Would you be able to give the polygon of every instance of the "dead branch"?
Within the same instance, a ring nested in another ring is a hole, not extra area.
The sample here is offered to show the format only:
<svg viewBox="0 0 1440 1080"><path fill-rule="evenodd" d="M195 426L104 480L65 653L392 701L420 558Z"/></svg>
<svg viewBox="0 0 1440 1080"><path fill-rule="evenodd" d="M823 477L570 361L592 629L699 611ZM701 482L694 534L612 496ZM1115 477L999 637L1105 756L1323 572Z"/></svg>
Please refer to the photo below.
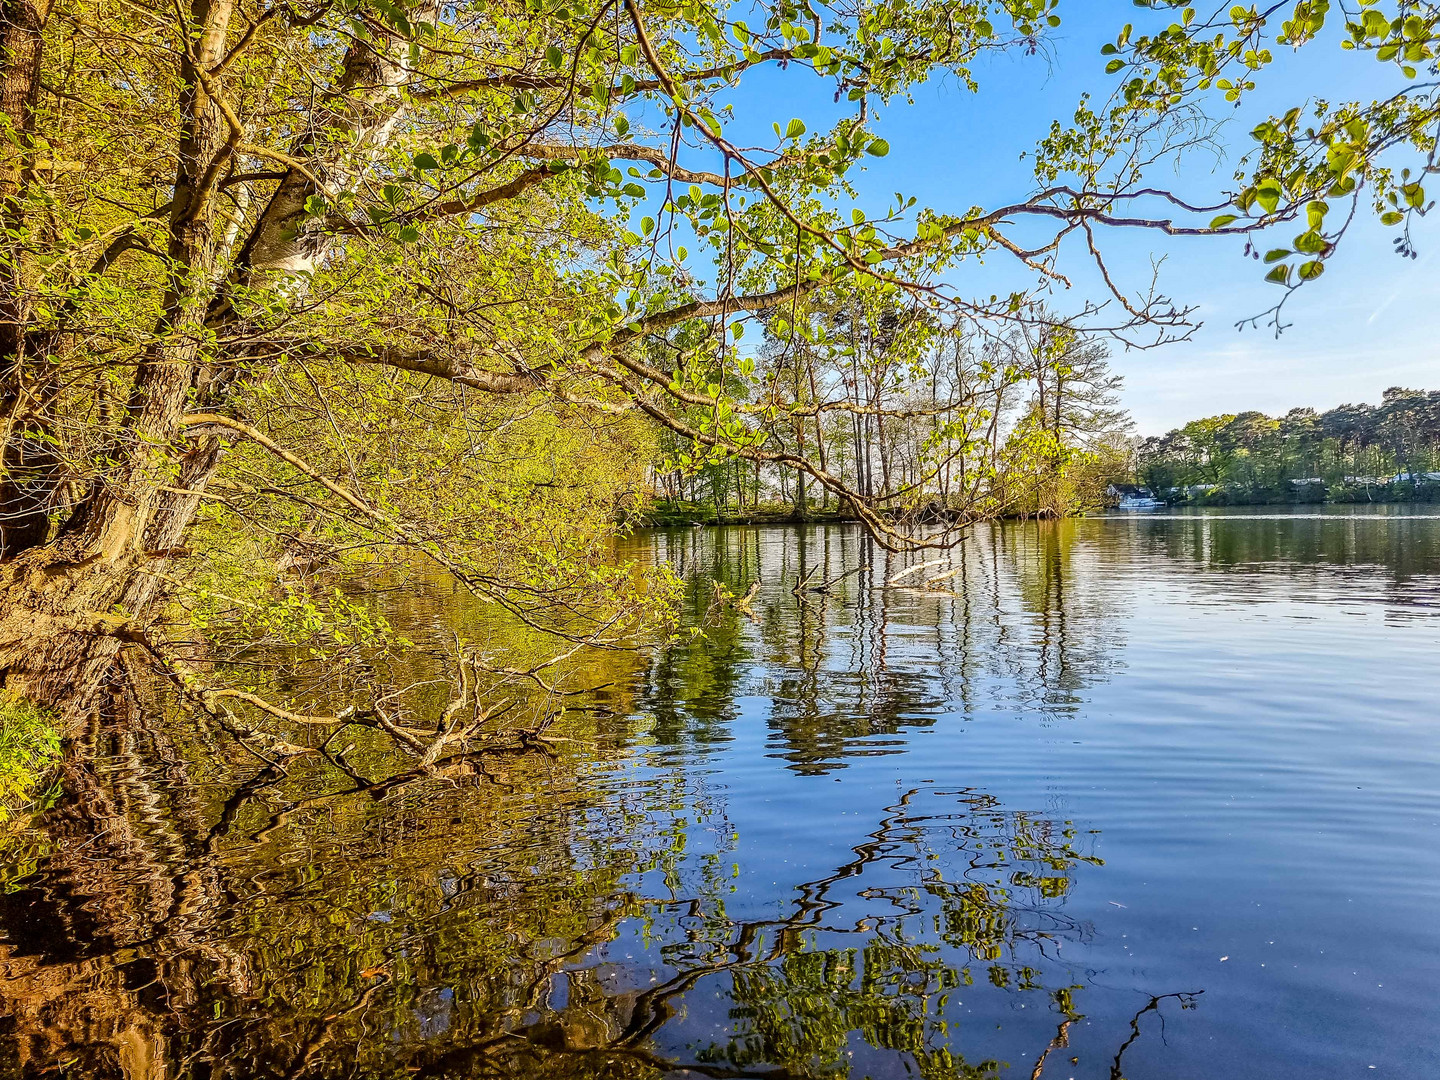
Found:
<svg viewBox="0 0 1440 1080"><path fill-rule="evenodd" d="M948 561L945 557L912 565L897 573L886 581L886 585L895 585L903 579L928 568L940 565Z"/></svg>

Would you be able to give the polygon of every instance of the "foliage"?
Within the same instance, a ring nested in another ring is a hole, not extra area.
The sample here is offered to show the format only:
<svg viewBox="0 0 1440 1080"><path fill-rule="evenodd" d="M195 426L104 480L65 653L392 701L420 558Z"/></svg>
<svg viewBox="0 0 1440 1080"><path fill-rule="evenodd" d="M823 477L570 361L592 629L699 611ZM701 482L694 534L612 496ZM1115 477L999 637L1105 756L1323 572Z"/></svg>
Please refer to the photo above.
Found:
<svg viewBox="0 0 1440 1080"><path fill-rule="evenodd" d="M1384 226L1401 228L1394 247L1402 256L1418 257L1410 235L1411 222L1434 207L1423 184L1435 172L1440 103L1434 78L1440 71L1440 6L1430 0L1360 0L1353 4L1316 0L1288 0L1267 4L1196 5L1183 0L1136 0L1137 6L1175 15L1174 22L1154 28L1126 25L1102 51L1111 58L1106 69L1122 79L1111 98L1112 117L1138 109L1162 118L1184 112L1211 98L1235 105L1255 93L1266 75L1279 79L1277 52L1329 48L1373 61L1370 80L1383 87L1373 100L1334 101L1323 86L1309 99L1297 91L1289 108L1260 122L1250 133L1255 147L1238 165L1228 205L1215 206L1207 228L1223 232L1288 234L1272 241L1247 240L1246 251L1270 266L1265 279L1289 292L1321 276L1353 222L1369 209ZM1267 313L1278 333L1283 299Z"/></svg>
<svg viewBox="0 0 1440 1080"><path fill-rule="evenodd" d="M28 804L29 797L58 760L60 751L60 739L48 716L28 703L11 698L0 703L0 821L6 820L12 812Z"/></svg>
<svg viewBox="0 0 1440 1080"><path fill-rule="evenodd" d="M1440 489L1440 393L1391 387L1379 406L1345 404L1320 414L1309 408L1295 408L1277 420L1254 411L1198 419L1159 437L1146 439L1138 451L1139 474L1145 483L1161 492L1175 489L1203 500L1223 502L1301 502L1423 498Z"/></svg>

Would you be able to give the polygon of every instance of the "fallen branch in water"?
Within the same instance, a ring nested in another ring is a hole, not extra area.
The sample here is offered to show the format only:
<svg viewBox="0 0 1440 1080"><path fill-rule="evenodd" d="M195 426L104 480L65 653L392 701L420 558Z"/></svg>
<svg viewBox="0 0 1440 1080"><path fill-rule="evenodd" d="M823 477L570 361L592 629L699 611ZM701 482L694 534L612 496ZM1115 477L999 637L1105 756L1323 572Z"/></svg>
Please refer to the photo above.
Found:
<svg viewBox="0 0 1440 1080"><path fill-rule="evenodd" d="M318 753L345 727L358 726L380 731L405 750L419 757L421 769L429 769L445 752L458 748L467 754L539 749L553 756L553 745L562 741L544 734L564 710L550 711L535 728L519 728L480 736L481 727L512 710L515 703L507 698L482 707L477 691L476 662L460 654L455 686L456 692L432 730L402 723L388 708L391 701L422 683L414 683L378 697L367 709L346 708L332 715L300 713L275 704L254 693L238 689L208 686L168 643L132 625L116 627L115 634L141 647L188 701L192 702L253 755L272 765L289 758ZM292 724L333 729L321 747L303 746L258 729L239 719L227 703L239 701L269 716ZM469 717L461 720L468 705Z"/></svg>
<svg viewBox="0 0 1440 1080"><path fill-rule="evenodd" d="M934 587L953 578L960 573L963 567L958 566L946 572L926 580L925 584L925 588L929 589Z"/></svg>
<svg viewBox="0 0 1440 1080"><path fill-rule="evenodd" d="M756 616L750 605L762 585L758 579L752 581L746 593L740 596L733 594L723 582L716 580L712 581L714 598L707 610L704 622L709 623L722 610L728 607L744 613L755 620Z"/></svg>
<svg viewBox="0 0 1440 1080"><path fill-rule="evenodd" d="M796 586L792 591L798 598L803 599L806 593L827 594L838 584L851 577L869 569L869 564L863 564L833 578L824 580L818 585L810 585L809 583L818 571L819 566L802 580L797 576Z"/></svg>
<svg viewBox="0 0 1440 1080"><path fill-rule="evenodd" d="M900 571L886 581L886 585L893 585L906 578L925 569L947 563L948 558L940 558L915 564Z"/></svg>
<svg viewBox="0 0 1440 1080"><path fill-rule="evenodd" d="M795 585L792 589L792 594L799 596L803 594L808 588L810 582L820 570L820 566L817 565L802 579L797 573Z"/></svg>

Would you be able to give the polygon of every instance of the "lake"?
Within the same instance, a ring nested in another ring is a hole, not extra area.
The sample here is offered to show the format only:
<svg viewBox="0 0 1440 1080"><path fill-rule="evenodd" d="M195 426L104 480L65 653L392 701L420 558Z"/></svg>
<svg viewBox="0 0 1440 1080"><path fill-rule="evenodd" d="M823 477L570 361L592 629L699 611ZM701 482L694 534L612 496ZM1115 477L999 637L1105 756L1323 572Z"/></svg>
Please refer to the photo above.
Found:
<svg viewBox="0 0 1440 1080"><path fill-rule="evenodd" d="M1346 506L1303 513L1235 511L1122 515L981 527L953 554L888 555L851 526L694 529L640 533L622 542L625 557L670 562L687 581L682 624L703 631L652 653L608 658L556 751L482 760L449 776L386 778L300 758L285 774L253 761L213 762L163 722L101 732L95 766L71 775L44 834L11 845L0 897L0 1077L1006 1077L1047 1079L1440 1077L1440 515ZM433 624L464 622L441 590L413 602ZM716 579L738 594L760 580L751 614L712 603ZM792 594L797 577L831 581L830 593Z"/></svg>

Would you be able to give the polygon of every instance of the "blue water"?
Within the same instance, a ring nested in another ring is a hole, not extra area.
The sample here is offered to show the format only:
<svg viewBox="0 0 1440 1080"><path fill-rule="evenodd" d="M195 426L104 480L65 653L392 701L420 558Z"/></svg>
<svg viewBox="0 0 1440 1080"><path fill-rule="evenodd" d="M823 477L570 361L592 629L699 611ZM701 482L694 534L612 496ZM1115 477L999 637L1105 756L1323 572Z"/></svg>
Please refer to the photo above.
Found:
<svg viewBox="0 0 1440 1080"><path fill-rule="evenodd" d="M1075 833L1077 849L1104 861L1068 866L1057 898L1013 888L1019 926L999 962L1036 971L1034 991L992 986L966 950L939 946L951 966L970 969L977 984L932 1007L938 1039L973 1063L993 1058L1027 1074L1064 1017L1046 993L1075 986L1068 1050L1046 1061L1044 1076L1108 1076L1135 1013L1159 995L1196 993L1190 1009L1169 998L1140 1020L1141 1034L1124 1052L1124 1076L1440 1076L1440 1057L1430 1033L1440 1009L1440 610L1440 520L1354 513L1303 516L1228 514L1106 519L998 528L966 549L967 575L950 596L876 585L906 563L835 535L789 530L666 538L699 561L712 546L726 563L753 544L762 579L791 578L802 547L837 568L875 560L877 568L843 598L798 607L778 583L771 591L787 634L766 634L768 617L745 629L740 680L713 745L684 749L697 789L723 805L737 839L728 856L740 870L725 910L734 919L782 917L812 883L846 863L905 792L919 817L948 818L982 795L997 811ZM908 941L936 943L937 903L921 898L907 914L864 890L922 888L931 867L953 881L1005 882L1022 862L1009 851L990 861L985 825L957 837L946 823L924 828L906 858L846 881L821 948L863 947L867 916ZM850 1033L857 1074L905 1076L904 1055L881 1054ZM725 979L716 978L706 1018L726 1007ZM794 644L806 631L814 637L811 654ZM908 579L918 582L948 570L954 562Z"/></svg>
<svg viewBox="0 0 1440 1080"><path fill-rule="evenodd" d="M0 903L0 1050L16 1053L15 1075L135 1075L137 1044L157 1076L225 1075L1022 1077L1178 1080L1440 1076L1440 517L1359 508L1320 513L1129 515L983 528L943 562L888 584L904 568L942 556L886 554L849 526L704 529L638 534L623 554L673 564L690 583L681 620L704 636L615 664L600 720L568 729L564 749L353 795L336 771L301 761L285 778L208 768L181 785L182 752L157 768L117 739L96 772L147 811L127 855L56 828L56 849ZM716 579L739 593L759 578L752 614L711 604ZM816 582L868 568L802 600L790 590L818 564Z"/></svg>

